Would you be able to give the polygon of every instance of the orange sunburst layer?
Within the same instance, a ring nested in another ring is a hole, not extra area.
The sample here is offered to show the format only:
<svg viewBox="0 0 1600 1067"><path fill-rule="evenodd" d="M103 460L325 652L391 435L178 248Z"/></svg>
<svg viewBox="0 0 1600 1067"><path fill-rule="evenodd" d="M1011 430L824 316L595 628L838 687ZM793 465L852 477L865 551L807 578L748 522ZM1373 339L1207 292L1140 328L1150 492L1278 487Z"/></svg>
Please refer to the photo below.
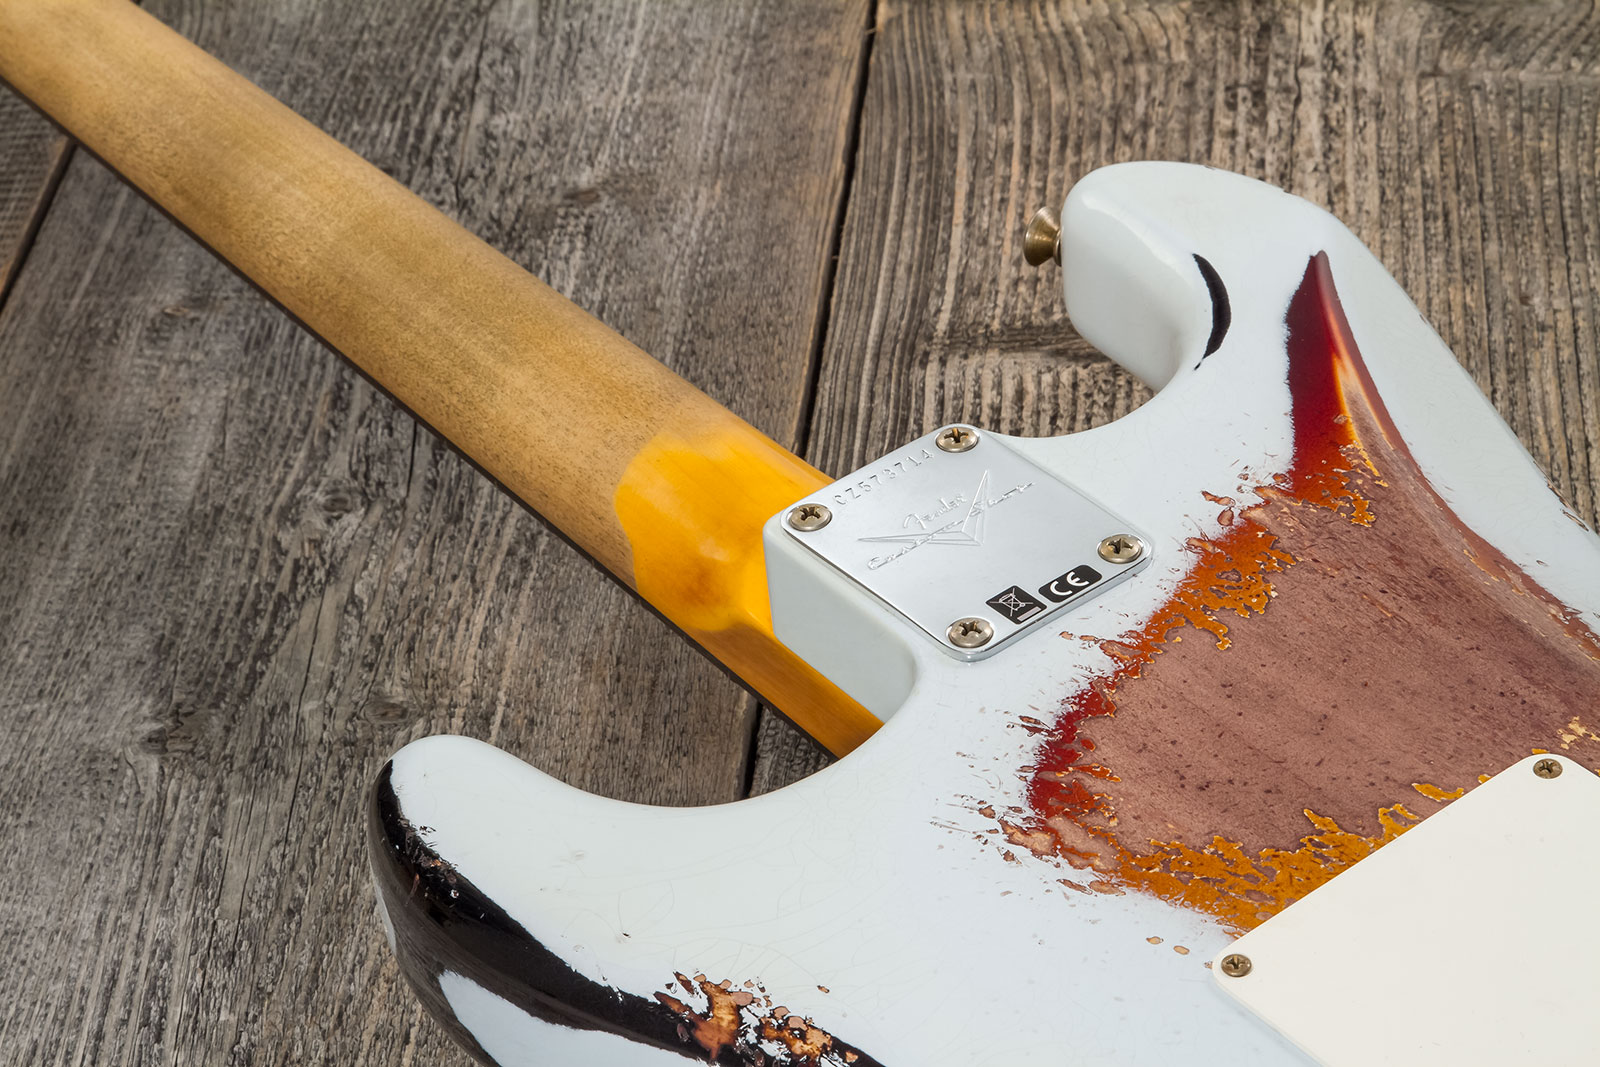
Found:
<svg viewBox="0 0 1600 1067"><path fill-rule="evenodd" d="M1298 562L1259 518L1267 505L1324 508L1358 527L1372 527L1375 516L1369 493L1387 487L1358 433L1347 398L1360 396L1389 456L1403 454L1403 442L1392 439L1385 412L1357 352L1335 294L1325 254L1312 259L1288 311L1289 385L1293 401L1294 459L1291 468L1257 489L1267 504L1236 513L1233 499L1205 494L1221 507L1219 537L1189 542L1197 562L1163 610L1141 630L1099 645L1114 658L1115 667L1067 699L1053 724L1030 726L1042 737L1029 782L1028 809L998 823L1010 844L1099 873L1098 891L1140 890L1213 914L1237 931L1251 928L1414 825L1419 818L1398 802L1380 809L1375 833L1354 833L1310 810L1303 811L1311 830L1293 849L1253 849L1218 836L1203 846L1155 841L1140 855L1121 844L1108 784L1120 781L1112 769L1096 762L1094 744L1081 730L1085 722L1115 714L1118 689L1148 669L1185 627L1208 633L1220 650L1232 644L1230 623L1264 613L1275 593L1273 580ZM1419 782L1413 789L1440 804L1462 793Z"/></svg>
<svg viewBox="0 0 1600 1067"><path fill-rule="evenodd" d="M706 1002L705 1010L697 1010L675 995L670 984L667 991L656 993L656 1000L683 1020L682 1033L707 1052L707 1062L720 1062L726 1053L739 1054L739 1062L757 1062L780 1067L873 1067L877 1062L818 1027L811 1019L795 1015L786 1007L775 1004L765 989L748 980L737 988L730 979L715 983L700 973L692 979L681 973L673 975L681 991L692 996L698 993ZM786 1050L779 1059L761 1052L758 1041Z"/></svg>

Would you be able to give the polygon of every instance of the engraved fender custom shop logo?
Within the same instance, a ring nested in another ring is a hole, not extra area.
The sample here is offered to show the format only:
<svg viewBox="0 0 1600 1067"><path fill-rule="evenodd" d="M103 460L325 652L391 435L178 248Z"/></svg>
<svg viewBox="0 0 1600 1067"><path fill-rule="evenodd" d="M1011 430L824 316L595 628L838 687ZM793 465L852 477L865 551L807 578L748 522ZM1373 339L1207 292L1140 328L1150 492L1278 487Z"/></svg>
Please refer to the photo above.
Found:
<svg viewBox="0 0 1600 1067"><path fill-rule="evenodd" d="M990 472L986 469L969 501L964 493L950 498L941 497L937 505L928 511L908 513L901 522L903 533L858 538L860 542L900 544L899 550L871 558L867 564L868 570L875 570L894 562L926 544L937 544L978 547L983 544L988 511L1034 487L1034 482L1021 483L996 496L991 496L989 488Z"/></svg>

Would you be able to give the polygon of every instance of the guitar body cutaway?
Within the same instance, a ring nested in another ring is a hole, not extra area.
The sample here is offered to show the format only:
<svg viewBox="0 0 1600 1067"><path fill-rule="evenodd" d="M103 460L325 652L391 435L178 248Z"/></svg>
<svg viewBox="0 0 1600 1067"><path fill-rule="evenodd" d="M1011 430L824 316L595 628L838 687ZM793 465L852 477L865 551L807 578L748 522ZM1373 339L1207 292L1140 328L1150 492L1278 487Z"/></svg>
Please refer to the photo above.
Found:
<svg viewBox="0 0 1600 1067"><path fill-rule="evenodd" d="M828 644L803 581L774 582L773 624L837 684L872 662L912 664L909 693L878 734L839 764L777 793L706 809L653 809L586 796L475 740L432 737L399 752L376 785L370 817L380 901L401 963L424 999L486 1063L791 1065L1295 1062L1302 1053L1215 988L1206 963L1232 941L1504 768L1541 750L1600 767L1600 726L1586 716L1600 682L1600 542L1553 497L1533 464L1393 280L1340 224L1310 204L1236 175L1176 164L1125 164L1085 177L1063 210L1062 254L1068 310L1083 335L1160 391L1118 423L1061 439L991 439L1077 487L1152 539L1148 568L983 660L964 662L767 530L768 565L816 575L816 597L863 597L850 643ZM958 550L931 565L959 567Z"/></svg>

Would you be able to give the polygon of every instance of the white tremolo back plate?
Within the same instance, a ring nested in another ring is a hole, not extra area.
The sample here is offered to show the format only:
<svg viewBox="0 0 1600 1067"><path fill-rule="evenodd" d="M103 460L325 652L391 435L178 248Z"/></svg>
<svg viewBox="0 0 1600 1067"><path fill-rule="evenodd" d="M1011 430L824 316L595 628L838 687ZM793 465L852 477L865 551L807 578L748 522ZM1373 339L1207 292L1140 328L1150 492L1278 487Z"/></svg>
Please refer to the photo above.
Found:
<svg viewBox="0 0 1600 1067"><path fill-rule="evenodd" d="M1509 768L1243 937L1213 960L1213 974L1223 989L1310 1054L1329 1065L1432 1064L1595 1063L1600 1046L1600 777L1570 759L1536 755ZM1221 961L1231 953L1243 954L1251 963L1248 975L1227 978ZM1540 759L1558 760L1563 772L1551 779L1534 773Z"/></svg>

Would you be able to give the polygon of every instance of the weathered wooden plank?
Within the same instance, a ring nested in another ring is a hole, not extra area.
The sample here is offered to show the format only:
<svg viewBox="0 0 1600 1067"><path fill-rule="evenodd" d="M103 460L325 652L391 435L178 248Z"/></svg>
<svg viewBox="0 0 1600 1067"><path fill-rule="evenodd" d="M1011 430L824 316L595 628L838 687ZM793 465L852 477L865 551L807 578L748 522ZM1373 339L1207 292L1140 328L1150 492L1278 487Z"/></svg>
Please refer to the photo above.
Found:
<svg viewBox="0 0 1600 1067"><path fill-rule="evenodd" d="M0 90L0 303L4 299L45 208L51 191L68 156L68 140L48 122L15 96Z"/></svg>
<svg viewBox="0 0 1600 1067"><path fill-rule="evenodd" d="M444 729L488 738L579 786L630 799L680 803L731 799L743 792L754 704L697 653L83 155L71 165L0 322L0 806L12 827L0 904L12 965L1 980L0 1041L20 1063L464 1063L400 988L372 910L361 837L362 792L384 756L407 739ZM860 3L767 6L456 4L228 5L170 0L153 9L782 441L795 441L843 178L843 150L866 14Z"/></svg>
<svg viewBox="0 0 1600 1067"><path fill-rule="evenodd" d="M22 1062L390 1061L452 1055L407 1005L375 937L353 824L361 784L385 749L444 726L491 737L582 785L641 799L717 799L739 790L724 734L742 699L438 447L82 160L0 326L0 730L6 731L0 799L15 827L0 916L14 946L0 1037ZM1583 515L1595 518L1595 26L1587 13L1557 6L1163 6L883 8L812 457L837 473L948 417L1029 433L1082 428L1130 409L1143 395L1070 333L1048 277L1020 266L1019 221L1093 164L1131 158L1197 158L1289 184L1347 217L1403 280ZM311 10L179 12L181 25L781 439L794 438L798 371L768 376L768 353L805 351L820 281L859 13L746 11L747 19L644 7L528 15L525 9L423 10L340 5ZM766 721L757 787L788 780L819 762ZM685 766L677 780L651 761L671 751Z"/></svg>
<svg viewBox="0 0 1600 1067"><path fill-rule="evenodd" d="M1111 420L1142 400L1143 391L1078 338L1063 314L1055 270L1032 271L1021 261L1021 227L1035 206L1059 202L1074 178L1099 165L1144 158L1201 162L1276 182L1328 208L1351 225L1404 285L1575 509L1593 525L1600 516L1599 208L1595 178L1600 169L1600 22L1591 5L1502 3L1463 5L1380 2L907 4L881 3L808 459L840 474L943 422L962 419L1016 434L1062 433ZM762 723L754 788L772 789L827 762L782 722Z"/></svg>

